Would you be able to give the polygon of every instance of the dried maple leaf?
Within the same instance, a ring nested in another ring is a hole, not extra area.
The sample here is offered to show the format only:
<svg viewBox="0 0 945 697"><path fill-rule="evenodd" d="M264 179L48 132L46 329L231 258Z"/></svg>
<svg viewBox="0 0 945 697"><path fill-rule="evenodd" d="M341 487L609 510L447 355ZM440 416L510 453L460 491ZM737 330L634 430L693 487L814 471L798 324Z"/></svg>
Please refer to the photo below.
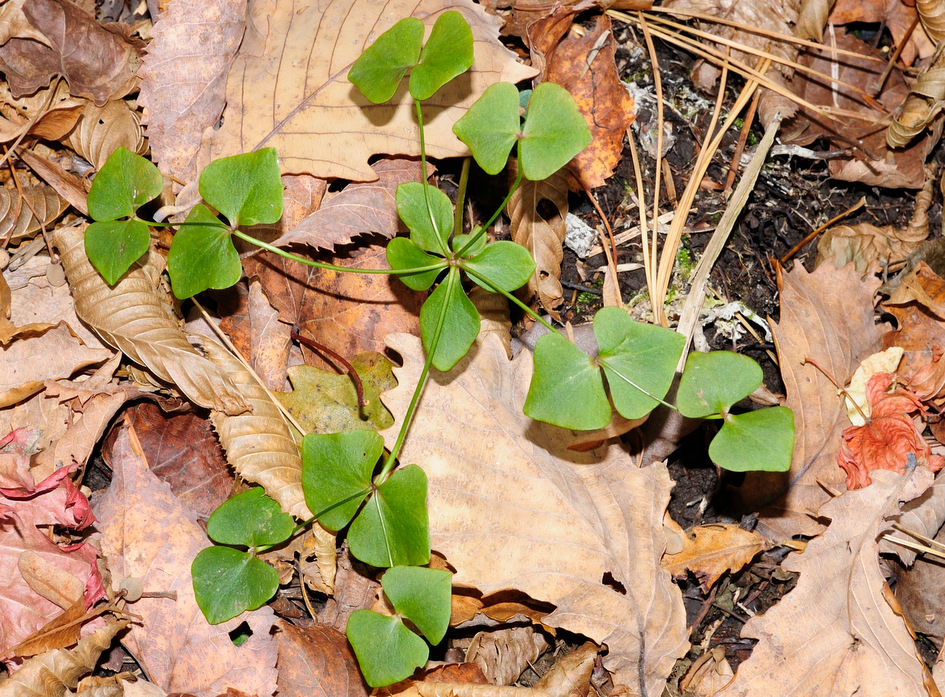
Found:
<svg viewBox="0 0 945 697"><path fill-rule="evenodd" d="M850 490L871 485L870 473L878 468L904 473L908 465L908 454L914 455L919 463L929 467L934 473L945 466L945 459L940 455L932 455L929 445L925 442L910 415L916 413L924 414L928 412L913 392L900 387L893 389L893 376L887 373L878 373L867 382L867 399L871 406L870 417L864 426L853 426L843 431L843 442L837 457L839 466L847 473L846 485Z"/></svg>

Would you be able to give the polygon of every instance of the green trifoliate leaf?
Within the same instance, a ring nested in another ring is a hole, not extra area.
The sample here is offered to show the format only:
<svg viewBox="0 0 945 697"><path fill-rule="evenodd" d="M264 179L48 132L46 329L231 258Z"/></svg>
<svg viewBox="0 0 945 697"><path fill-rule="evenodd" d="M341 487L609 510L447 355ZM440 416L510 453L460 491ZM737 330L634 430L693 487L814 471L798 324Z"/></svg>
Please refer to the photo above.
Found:
<svg viewBox="0 0 945 697"><path fill-rule="evenodd" d="M448 371L466 354L478 335L480 328L480 318L477 310L463 291L457 267L453 267L446 278L423 304L420 315L421 338L426 351L433 351L433 366L440 371ZM445 307L445 316L435 351L433 347L437 323Z"/></svg>
<svg viewBox="0 0 945 697"><path fill-rule="evenodd" d="M373 471L383 451L383 440L376 432L363 430L334 434L309 434L304 437L302 451L303 462L302 475L302 486L307 506L323 526L330 530L339 530L349 523L362 503L372 490Z"/></svg>
<svg viewBox="0 0 945 697"><path fill-rule="evenodd" d="M109 285L114 285L136 260L147 252L150 244L150 233L147 224L137 219L132 220L96 222L89 225L85 234L85 250L90 261Z"/></svg>
<svg viewBox="0 0 945 697"><path fill-rule="evenodd" d="M210 288L218 289L227 288L237 283L242 274L241 261L232 241L231 231L205 206L199 204L190 213L173 238L168 255L168 270L175 296L180 299L185 299Z"/></svg>
<svg viewBox="0 0 945 697"><path fill-rule="evenodd" d="M611 307L602 309L596 314L593 325L599 348L598 361L605 373L616 410L626 419L637 419L649 413L667 393L675 376L676 367L685 344L685 338L677 332L662 327L633 321L624 309Z"/></svg>
<svg viewBox="0 0 945 697"><path fill-rule="evenodd" d="M359 666L366 682L372 687L381 687L398 682L410 676L416 669L425 665L429 656L429 647L418 635L408 629L399 618L385 616L369 610L362 610L353 612L347 623L346 634L358 660Z"/></svg>
<svg viewBox="0 0 945 697"><path fill-rule="evenodd" d="M108 159L95 178L88 196L87 202L90 216L97 221L110 221L133 216L138 208L160 195L163 185L161 174L154 164L142 157L120 146Z"/></svg>
<svg viewBox="0 0 945 697"><path fill-rule="evenodd" d="M219 159L214 161L204 169L200 176L199 191L204 200L226 217L232 227L277 223L281 217L283 210L283 187L275 148L269 147L257 151Z"/></svg>
<svg viewBox="0 0 945 697"><path fill-rule="evenodd" d="M397 612L408 618L433 645L439 644L448 629L451 609L451 584L452 576L448 571L422 567L396 566L386 572L382 580L382 587Z"/></svg>
<svg viewBox="0 0 945 697"><path fill-rule="evenodd" d="M500 241L489 245L479 254L462 262L461 267L468 272L476 283L488 290L504 290L510 292L524 285L534 273L535 263L527 249L519 244L509 241Z"/></svg>
<svg viewBox="0 0 945 697"><path fill-rule="evenodd" d="M207 522L207 533L210 538L219 544L253 547L264 545L276 545L288 539L295 527L294 519L282 511L278 503L266 495L262 487L255 487L226 501L213 512Z"/></svg>
<svg viewBox="0 0 945 697"><path fill-rule="evenodd" d="M424 32L423 23L418 19L410 17L400 20L392 27L381 35L357 60L349 71L348 80L354 84L368 100L376 104L388 101L394 94L409 69L416 65L419 60Z"/></svg>
<svg viewBox="0 0 945 697"><path fill-rule="evenodd" d="M396 193L396 202L398 215L410 231L410 239L423 250L445 256L448 252L447 240L453 228L453 206L446 194L436 187L418 182L409 182L398 186Z"/></svg>
<svg viewBox="0 0 945 697"><path fill-rule="evenodd" d="M399 274L398 278L409 288L420 291L425 290L432 286L437 277L448 264L444 258L431 255L424 251L413 241L400 237L396 237L389 241L386 248L387 260L392 269L397 270L417 269L433 265L439 268L408 274Z"/></svg>
<svg viewBox="0 0 945 697"><path fill-rule="evenodd" d="M534 355L534 372L523 410L526 415L533 419L576 430L591 430L607 426L611 417L611 410L604 388L600 370L590 357L567 339L556 333L550 333L540 338L536 344Z"/></svg>
<svg viewBox="0 0 945 697"><path fill-rule="evenodd" d="M446 11L437 18L429 38L423 48L418 63L411 73L409 84L409 90L414 99L422 101L428 99L446 83L469 69L473 62L473 36L468 23L460 13L455 11Z"/></svg>
<svg viewBox="0 0 945 697"><path fill-rule="evenodd" d="M480 97L454 125L452 130L457 137L468 146L475 160L486 173L493 175L499 173L505 166L512 148L521 133L521 125L518 89L510 83L500 82L489 86Z"/></svg>
<svg viewBox="0 0 945 697"><path fill-rule="evenodd" d="M357 558L372 566L387 567L398 565L419 566L429 562L430 554L429 527L426 503L427 493L427 479L422 469L416 465L410 465L396 470L377 490L351 525L348 536L352 554Z"/></svg>
<svg viewBox="0 0 945 697"><path fill-rule="evenodd" d="M278 588L279 580L278 572L273 567L250 554L228 547L217 546L203 549L194 559L191 569L196 602L210 624L219 624L235 617L245 611L259 608L272 597Z"/></svg>
<svg viewBox="0 0 945 697"><path fill-rule="evenodd" d="M701 418L712 415L725 414L732 405L752 393L762 382L763 372L760 366L751 358L728 351L715 351L708 353L693 353L689 355L680 383L676 401L677 406L683 415L692 418Z"/></svg>
<svg viewBox="0 0 945 697"><path fill-rule="evenodd" d="M519 147L521 167L525 178L534 181L545 179L569 162L576 155L589 145L592 139L590 131L573 98L563 87L551 82L543 82L535 88L531 97Z"/></svg>
<svg viewBox="0 0 945 697"><path fill-rule="evenodd" d="M710 444L709 455L713 462L725 469L736 471L758 470L784 472L790 469L795 435L793 413L787 407L770 407L746 413L726 416L723 426Z"/></svg>

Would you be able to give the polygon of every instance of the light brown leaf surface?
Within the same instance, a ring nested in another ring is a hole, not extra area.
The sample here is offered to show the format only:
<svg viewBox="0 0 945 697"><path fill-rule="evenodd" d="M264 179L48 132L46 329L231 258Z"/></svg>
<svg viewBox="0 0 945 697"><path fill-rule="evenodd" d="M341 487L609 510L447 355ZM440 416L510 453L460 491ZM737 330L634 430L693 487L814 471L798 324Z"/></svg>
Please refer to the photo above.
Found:
<svg viewBox="0 0 945 697"><path fill-rule="evenodd" d="M489 631L481 631L475 635L466 650L465 662L476 664L489 683L496 685L510 685L518 680L519 675L543 653L551 644L548 636L537 628L532 626L497 628Z"/></svg>
<svg viewBox="0 0 945 697"><path fill-rule="evenodd" d="M741 636L759 639L750 658L739 666L733 683L719 693L717 697L766 697L773 695L851 697L925 696L939 693L928 688L931 678L902 618L892 610L884 595L888 590L879 564L877 538L889 525L888 518L898 513L900 500L910 500L931 484L932 475L922 467L907 476L877 470L872 487L845 493L821 507L820 513L831 520L825 532L807 545L805 552L790 554L781 567L801 574L796 588L765 614L748 620Z"/></svg>
<svg viewBox="0 0 945 697"><path fill-rule="evenodd" d="M132 110L128 102L124 100L114 100L101 107L91 104L86 105L73 129L63 143L74 150L97 170L101 168L110 155L120 146L143 156L148 150L149 144L144 136L137 113Z"/></svg>
<svg viewBox="0 0 945 697"><path fill-rule="evenodd" d="M672 484L664 464L636 469L618 446L577 454L566 449L573 433L529 420L521 411L533 367L527 351L510 363L500 341L490 334L450 372L434 375L426 386L400 460L422 463L428 476L431 544L456 568L455 583L474 586L486 594L512 588L558 607L543 623L582 634L610 648L604 664L615 671L614 683L626 685L632 694L659 694L675 660L689 647L680 592L659 565L665 544L662 521ZM404 367L397 372L399 387L384 395L384 401L399 420L403 415L424 362L419 339L400 334L388 336L388 344L404 358ZM608 571L626 589L624 594L601 582ZM383 432L389 446L397 435L395 428Z"/></svg>
<svg viewBox="0 0 945 697"><path fill-rule="evenodd" d="M744 530L737 525L720 523L698 526L683 536L683 550L676 554L665 554L662 560L663 567L675 577L685 577L688 569L707 587L712 586L722 574L728 571L736 572L751 561L753 557L764 549L764 540L757 533Z"/></svg>
<svg viewBox="0 0 945 697"><path fill-rule="evenodd" d="M165 174L173 175L185 182L193 181L207 162L199 163L195 159L205 132L216 124L225 105L226 77L246 28L247 0L210 0L198 3L171 2L154 23L153 37L139 73L142 80L139 101L145 109L145 121L154 161ZM268 30L264 25L258 29L264 33Z"/></svg>
<svg viewBox="0 0 945 697"><path fill-rule="evenodd" d="M34 236L44 225L50 228L54 220L60 216L68 207L68 203L58 195L52 187L40 185L24 188L22 198L16 190L0 188L0 238L14 244Z"/></svg>
<svg viewBox="0 0 945 697"><path fill-rule="evenodd" d="M278 684L280 697L366 697L371 692L363 681L354 655L345 635L341 632L330 627L315 626L308 628L297 627L280 620L275 638L279 648L279 673Z"/></svg>
<svg viewBox="0 0 945 697"><path fill-rule="evenodd" d="M94 507L102 535L101 544L115 588L126 577L141 578L146 588L177 592L176 602L163 598L142 598L129 609L141 618L121 640L153 682L169 692L193 693L196 697L215 697L232 687L263 697L270 697L276 690L276 644L269 632L276 618L268 606L242 615L227 622L212 626L206 622L194 599L190 569L194 556L210 542L192 514L172 493L169 487L151 472L133 430L124 427L111 453L112 483ZM253 634L237 648L227 634L243 622L247 622Z"/></svg>
<svg viewBox="0 0 945 697"><path fill-rule="evenodd" d="M753 511L761 508L758 531L777 542L797 534L815 534L823 528L812 516L829 497L821 484L842 491L846 476L836 463L842 430L849 425L844 404L835 387L813 366L802 364L805 358L813 359L829 374L844 382L850 377L862 359L878 350L883 326L874 324L872 298L879 281L863 281L852 264L838 270L827 262L809 274L799 263L791 272L782 272L780 285L781 321L772 327L787 395L786 405L794 412L796 437L791 467L787 473L749 473L737 493L742 509Z"/></svg>
<svg viewBox="0 0 945 697"><path fill-rule="evenodd" d="M62 227L56 230L53 239L60 252L75 302L76 313L107 343L121 351L132 360L149 368L158 378L175 384L187 397L199 405L229 413L240 413L246 406L239 392L229 379L189 343L179 324L174 320L168 292L160 286L161 258L154 251L145 255L113 287L109 286L89 262L84 249L84 234L86 225L73 228Z"/></svg>
<svg viewBox="0 0 945 697"><path fill-rule="evenodd" d="M945 637L945 595L940 591L945 585L945 569L938 558L922 556L919 557L911 568L895 567L896 586L895 593L903 613L914 630L940 641ZM937 534L929 536L941 545L945 541L945 530L940 529ZM884 539L883 544L888 545L887 549L901 546L888 543ZM892 532L896 538L908 537L899 532Z"/></svg>
<svg viewBox="0 0 945 697"><path fill-rule="evenodd" d="M347 71L366 46L392 25L392 18L416 16L430 27L442 11L449 9L460 11L471 25L475 41L475 62L470 72L451 82L424 104L427 154L437 157L467 155L467 149L451 132L452 125L491 83L504 80L518 82L534 74L534 70L516 62L514 55L497 40L500 21L467 0L385 0L381 2L330 0L322 4L296 1L252 0L247 20L249 27L226 83L227 106L222 127L212 134L209 152L211 160L272 145L278 149L283 171L372 182L377 176L366 163L374 153L411 154L419 153L413 103L403 87L392 104L372 105L346 79Z"/></svg>
<svg viewBox="0 0 945 697"><path fill-rule="evenodd" d="M567 175L561 171L539 182L524 181L513 194L507 207L507 212L510 218L511 239L529 249L537 268L525 287L528 299L537 298L544 310L553 311L562 301L562 288L560 280L563 251L562 247L567 230L565 221L568 210L568 192ZM546 218L539 211L539 205L543 202L553 212Z"/></svg>

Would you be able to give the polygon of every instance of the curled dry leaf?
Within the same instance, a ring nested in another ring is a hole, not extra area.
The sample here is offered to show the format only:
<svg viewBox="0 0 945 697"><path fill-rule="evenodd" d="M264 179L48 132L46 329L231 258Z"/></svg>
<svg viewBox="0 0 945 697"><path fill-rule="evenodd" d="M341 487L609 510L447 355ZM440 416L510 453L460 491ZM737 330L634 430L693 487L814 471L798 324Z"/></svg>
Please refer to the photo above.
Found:
<svg viewBox="0 0 945 697"><path fill-rule="evenodd" d="M178 323L174 320L168 293L160 287L161 257L152 251L138 262L111 288L89 262L84 249L85 225L74 228L60 228L53 234L54 243L58 247L75 302L76 314L108 344L121 351L132 360L147 367L159 378L176 385L181 392L198 405L228 413L240 413L248 407L237 389L225 374L202 355L190 344Z"/></svg>
<svg viewBox="0 0 945 697"><path fill-rule="evenodd" d="M728 571L736 572L751 561L753 557L765 548L764 540L759 534L745 530L735 524L711 524L696 527L687 534L683 535L683 550L676 554L665 554L661 562L662 566L676 577L685 577L687 570L691 571L706 587L712 586L722 574Z"/></svg>
<svg viewBox="0 0 945 697"><path fill-rule="evenodd" d="M114 100L101 107L91 104L86 106L64 144L71 148L98 170L118 147L122 146L131 151L143 155L148 151L148 145L139 122L139 117L124 100Z"/></svg>
<svg viewBox="0 0 945 697"><path fill-rule="evenodd" d="M113 638L128 624L128 619L109 623L92 634L80 640L73 650L60 649L52 650L25 661L22 667L13 675L0 682L0 697L20 697L24 695L65 695L67 691L75 689L80 679L94 670L102 652L111 646Z"/></svg>
<svg viewBox="0 0 945 697"><path fill-rule="evenodd" d="M561 263L563 256L562 246L566 235L566 217L568 210L568 187L566 174L560 171L546 179L538 182L524 181L513 194L507 206L512 240L526 247L536 263L536 269L525 289L530 300L536 297L543 308L551 313L562 301L562 287L560 283ZM553 211L547 218L542 215L546 206Z"/></svg>
<svg viewBox="0 0 945 697"><path fill-rule="evenodd" d="M941 53L918 77L910 89L898 115L889 126L886 137L887 144L892 148L903 148L910 144L929 125L939 112L940 103L945 99L945 53Z"/></svg>
<svg viewBox="0 0 945 697"><path fill-rule="evenodd" d="M236 357L214 341L206 340L205 347L208 357L237 387L251 407L251 411L232 416L219 411L211 411L211 420L230 463L242 478L262 485L269 496L281 505L283 510L301 520L309 519L312 515L305 502L301 481L302 460L291 432L280 411L264 389ZM318 569L324 583L329 589L333 588L335 573L335 534L326 530L316 523L312 528Z"/></svg>
<svg viewBox="0 0 945 697"><path fill-rule="evenodd" d="M23 188L22 198L17 190L13 189L0 188L0 240L14 245L25 239L33 237L44 225L48 226L64 212L69 205L67 201L60 197L52 187L40 185Z"/></svg>
<svg viewBox="0 0 945 697"><path fill-rule="evenodd" d="M58 83L19 98L13 96L7 83L0 84L0 141L9 142L27 133L51 140L57 140L64 136L76 123L87 100L74 97L70 94L68 85L61 81Z"/></svg>
<svg viewBox="0 0 945 697"><path fill-rule="evenodd" d="M945 39L945 6L935 0L916 0L915 7L922 25L931 40L938 43Z"/></svg>

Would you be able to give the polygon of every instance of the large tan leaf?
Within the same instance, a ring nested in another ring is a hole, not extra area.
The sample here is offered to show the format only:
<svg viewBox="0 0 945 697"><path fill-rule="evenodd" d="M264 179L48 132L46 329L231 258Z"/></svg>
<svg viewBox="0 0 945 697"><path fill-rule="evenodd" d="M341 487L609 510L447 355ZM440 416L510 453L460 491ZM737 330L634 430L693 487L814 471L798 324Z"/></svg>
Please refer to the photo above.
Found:
<svg viewBox="0 0 945 697"><path fill-rule="evenodd" d="M180 326L174 319L168 293L160 287L160 256L150 252L132 267L114 287L110 287L89 262L84 249L85 225L72 228L59 228L54 235L75 301L76 313L86 323L107 343L121 351L132 360L150 369L158 378L175 384L181 392L198 405L229 413L240 413L247 408L239 392L227 376L196 350L187 340Z"/></svg>
<svg viewBox="0 0 945 697"><path fill-rule="evenodd" d="M414 107L405 89L400 90L394 104L372 105L346 79L348 69L361 52L398 18L414 16L431 25L444 10L458 10L470 22L475 40L475 62L472 70L444 87L424 104L427 153L437 157L467 155L467 149L451 132L452 125L491 83L504 80L518 82L535 74L535 70L520 64L498 40L499 20L467 0L331 0L324 3L251 0L247 32L228 76L223 126L212 134L209 153L212 159L271 146L277 147L284 171L368 181L378 178L366 162L373 153L415 154L419 152Z"/></svg>
<svg viewBox="0 0 945 697"><path fill-rule="evenodd" d="M910 500L931 484L932 474L921 467L908 476L878 470L870 488L848 492L824 505L818 512L832 521L824 534L809 543L803 553L792 553L782 565L787 570L801 573L797 587L764 615L751 618L743 629L742 636L760 639L750 658L739 667L734 680L718 697L766 697L770 695L886 697L893 695L938 695L920 655L902 617L893 610L885 596L888 591L879 563L877 537L890 526L888 518L898 513L900 500Z"/></svg>
<svg viewBox="0 0 945 697"><path fill-rule="evenodd" d="M812 359L829 374L844 382L849 378L862 359L878 350L883 327L874 324L872 298L879 282L871 279L864 281L851 263L839 270L826 262L809 274L800 264L780 277L781 320L772 326L787 394L787 405L794 413L796 438L790 471L783 473L749 472L738 492L742 507L750 511L761 509L758 531L778 543L796 534L817 534L823 527L812 514L830 497L823 486L843 490L845 475L836 463L842 431L849 424L843 400L838 396L836 388L816 367L803 363L806 357Z"/></svg>
<svg viewBox="0 0 945 697"><path fill-rule="evenodd" d="M526 287L529 299L536 298L545 310L552 310L563 302L560 280L563 251L562 247L566 233L565 219L568 211L568 193L567 176L562 170L546 179L538 182L525 181L513 194L506 209L510 217L510 229L513 240L528 249L536 263L536 269ZM542 214L546 209L538 206L544 202L551 212L546 218Z"/></svg>
<svg viewBox="0 0 945 697"><path fill-rule="evenodd" d="M659 695L676 659L689 647L680 592L659 564L665 545L662 522L672 484L664 464L637 469L618 445L581 453L566 450L573 432L530 421L521 411L532 372L531 355L526 351L510 362L499 339L489 334L451 372L435 375L426 386L400 460L422 465L428 477L431 545L456 568L455 583L477 587L485 594L512 588L558 607L543 623L580 633L610 648L604 663L615 672L614 682L625 685L631 694ZM382 398L398 419L402 418L424 362L419 338L398 333L387 338L390 346L404 357L404 367L397 371L399 386ZM623 587L620 591L601 582L607 572ZM396 427L383 432L389 446L398 433Z"/></svg>
<svg viewBox="0 0 945 697"><path fill-rule="evenodd" d="M291 432L279 410L266 391L234 356L214 341L207 341L205 346L209 359L223 371L238 388L252 408L249 412L232 416L218 411L211 412L211 420L226 453L227 459L241 477L263 486L269 496L279 503L283 510L301 520L310 519L312 515L306 504L301 484L302 460ZM323 583L328 589L333 588L336 568L335 543L336 536L316 523L311 528L313 536L318 569Z"/></svg>

